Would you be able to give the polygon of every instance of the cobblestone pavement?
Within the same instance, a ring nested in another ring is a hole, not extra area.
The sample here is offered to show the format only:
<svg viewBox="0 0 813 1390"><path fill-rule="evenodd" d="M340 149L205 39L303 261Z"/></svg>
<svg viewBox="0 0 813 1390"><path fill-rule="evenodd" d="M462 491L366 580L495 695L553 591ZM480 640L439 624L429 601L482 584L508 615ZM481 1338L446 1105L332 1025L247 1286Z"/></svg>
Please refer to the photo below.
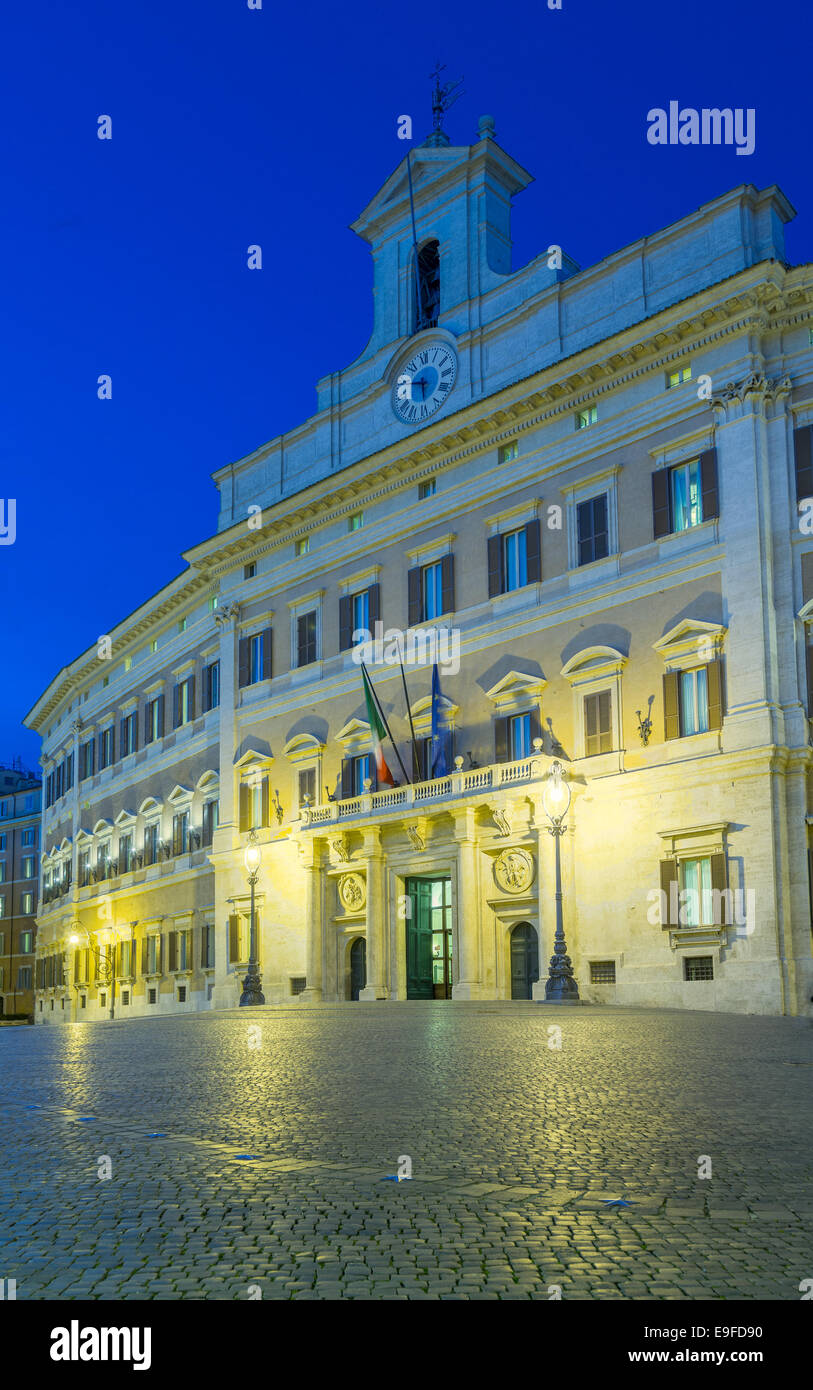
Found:
<svg viewBox="0 0 813 1390"><path fill-rule="evenodd" d="M17 1279L17 1299L250 1299L425 1299L549 1299L559 1285L562 1299L800 1299L799 1282L813 1276L813 1027L809 1019L772 1019L688 1012L440 1001L267 1009L77 1026L0 1028L0 1111L6 1179L0 1194L0 1278ZM386 1182L403 1154L412 1158L412 1181ZM712 1178L697 1178L701 1155L711 1157ZM102 1155L110 1156L112 1177L99 1179ZM259 1048L249 1046L252 1025L262 1029Z"/></svg>

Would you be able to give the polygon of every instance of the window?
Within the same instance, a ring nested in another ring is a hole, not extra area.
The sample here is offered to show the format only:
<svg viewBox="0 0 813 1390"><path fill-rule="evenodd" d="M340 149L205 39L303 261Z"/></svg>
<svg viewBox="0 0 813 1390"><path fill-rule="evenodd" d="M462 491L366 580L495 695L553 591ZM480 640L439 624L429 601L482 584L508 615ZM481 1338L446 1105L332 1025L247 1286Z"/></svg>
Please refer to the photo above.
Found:
<svg viewBox="0 0 813 1390"><path fill-rule="evenodd" d="M269 678L272 674L271 655L272 630L267 628L251 636L240 639L239 650L239 684L241 688Z"/></svg>
<svg viewBox="0 0 813 1390"><path fill-rule="evenodd" d="M589 757L612 750L611 707L611 691L603 691L597 693L585 695L584 702L585 753Z"/></svg>
<svg viewBox="0 0 813 1390"><path fill-rule="evenodd" d="M298 616L296 622L297 639L296 658L296 666L301 667L315 662L317 658L317 615L315 610Z"/></svg>
<svg viewBox="0 0 813 1390"><path fill-rule="evenodd" d="M614 959L609 961L590 961L590 984L612 984L616 983L616 967Z"/></svg>
<svg viewBox="0 0 813 1390"><path fill-rule="evenodd" d="M0 834L0 851L6 851L6 834Z"/></svg>
<svg viewBox="0 0 813 1390"><path fill-rule="evenodd" d="M35 861L35 856L24 856L22 860L22 878L27 879L33 878L36 874Z"/></svg>
<svg viewBox="0 0 813 1390"><path fill-rule="evenodd" d="M421 601L421 621L429 621L438 617L445 611L443 603L442 568L441 563L437 562L423 567L421 579L422 592Z"/></svg>
<svg viewBox="0 0 813 1390"><path fill-rule="evenodd" d="M509 592L523 586L528 582L527 575L527 557L525 529L509 533L503 537L504 580L504 592Z"/></svg>
<svg viewBox="0 0 813 1390"><path fill-rule="evenodd" d="M132 834L128 833L119 836L118 845L118 865L120 873L127 873L131 871L132 867Z"/></svg>
<svg viewBox="0 0 813 1390"><path fill-rule="evenodd" d="M202 846L212 846L214 832L218 827L219 799L213 799L204 803L202 810Z"/></svg>
<svg viewBox="0 0 813 1390"><path fill-rule="evenodd" d="M126 979L131 977L133 973L133 942L129 940L118 943L118 969L117 974L120 979Z"/></svg>
<svg viewBox="0 0 813 1390"><path fill-rule="evenodd" d="M683 366L667 373L666 382L667 389L675 387L687 381L691 380L691 366Z"/></svg>
<svg viewBox="0 0 813 1390"><path fill-rule="evenodd" d="M495 722L495 746L496 762L501 763L521 760L532 755L534 741L541 737L541 728L539 710L528 711L498 718Z"/></svg>
<svg viewBox="0 0 813 1390"><path fill-rule="evenodd" d="M159 695L147 703L145 711L145 745L151 744L162 738L164 733L164 695Z"/></svg>
<svg viewBox="0 0 813 1390"><path fill-rule="evenodd" d="M506 463L518 457L518 445L516 441L513 441L499 446L498 451L498 464Z"/></svg>
<svg viewBox="0 0 813 1390"><path fill-rule="evenodd" d="M218 606L218 595L209 595L207 606L210 613L215 611Z"/></svg>
<svg viewBox="0 0 813 1390"><path fill-rule="evenodd" d="M88 849L79 852L78 864L79 884L81 888L89 885L90 881L90 850Z"/></svg>
<svg viewBox="0 0 813 1390"><path fill-rule="evenodd" d="M538 519L534 519L521 528L506 533L491 535L488 540L488 575L489 597L510 592L526 585L538 582L541 578L540 527Z"/></svg>
<svg viewBox="0 0 813 1390"><path fill-rule="evenodd" d="M160 937L156 934L150 934L145 939L143 946L143 973L147 975L156 975L161 973L160 947L161 943Z"/></svg>
<svg viewBox="0 0 813 1390"><path fill-rule="evenodd" d="M178 986L178 1002L186 1002L186 985L182 986Z"/></svg>
<svg viewBox="0 0 813 1390"><path fill-rule="evenodd" d="M203 672L203 711L207 712L219 706L220 702L220 661L215 661L204 667Z"/></svg>
<svg viewBox="0 0 813 1390"><path fill-rule="evenodd" d="M32 930L27 929L20 932L19 937L19 946L20 954L24 955L32 953L34 948L34 934Z"/></svg>
<svg viewBox="0 0 813 1390"><path fill-rule="evenodd" d="M344 758L342 764L341 791L342 799L358 796L364 793L364 783L366 779L370 779L374 791L376 786L375 771L373 761L370 755L360 755Z"/></svg>
<svg viewBox="0 0 813 1390"><path fill-rule="evenodd" d="M710 981L714 978L712 957L685 957L684 962L684 979L688 982Z"/></svg>
<svg viewBox="0 0 813 1390"><path fill-rule="evenodd" d="M268 778L255 773L248 775L240 787L239 828L241 833L253 829L266 827L269 822L269 793Z"/></svg>
<svg viewBox="0 0 813 1390"><path fill-rule="evenodd" d="M159 827L157 821L145 826L144 833L143 849L144 863L145 867L156 863L158 859Z"/></svg>
<svg viewBox="0 0 813 1390"><path fill-rule="evenodd" d="M173 815L173 855L180 855L188 852L189 844L188 830L189 824L189 813L185 811Z"/></svg>
<svg viewBox="0 0 813 1390"><path fill-rule="evenodd" d="M339 651L346 651L357 643L366 641L368 634L374 634L376 622L380 620L380 585L376 583L365 589L352 594L345 594L340 597L339 606Z"/></svg>
<svg viewBox="0 0 813 1390"><path fill-rule="evenodd" d="M692 928L713 925L715 921L715 913L713 907L711 857L682 860L679 866L682 892L680 903L680 924Z"/></svg>
<svg viewBox="0 0 813 1390"><path fill-rule="evenodd" d="M361 529L364 523L364 514L362 510L349 515L348 520L348 532L352 533Z"/></svg>
<svg viewBox="0 0 813 1390"><path fill-rule="evenodd" d="M249 950L249 927L248 916L244 917L240 914L233 914L229 919L229 963L241 963L248 960Z"/></svg>
<svg viewBox="0 0 813 1390"><path fill-rule="evenodd" d="M712 449L704 452L696 459L667 468L658 469L652 475L653 517L653 532L656 539L669 534L685 531L719 515L717 480L716 450Z"/></svg>
<svg viewBox="0 0 813 1390"><path fill-rule="evenodd" d="M178 633L184 633L187 629L187 619L188 618L184 617L178 620Z"/></svg>
<svg viewBox="0 0 813 1390"><path fill-rule="evenodd" d="M123 1006L129 1006L130 1002L130 990L122 990L121 1001Z"/></svg>
<svg viewBox="0 0 813 1390"><path fill-rule="evenodd" d="M579 430L589 427L597 422L597 406L590 406L576 412L575 427Z"/></svg>
<svg viewBox="0 0 813 1390"><path fill-rule="evenodd" d="M309 536L299 537L295 542L295 556L301 556L309 554Z"/></svg>
<svg viewBox="0 0 813 1390"><path fill-rule="evenodd" d="M215 928L213 924L205 924L202 930L201 955L201 966L205 969L209 969L214 968L215 962Z"/></svg>
<svg viewBox="0 0 813 1390"><path fill-rule="evenodd" d="M5 883L6 879L6 863L5 859L0 859L0 883Z"/></svg>
<svg viewBox="0 0 813 1390"><path fill-rule="evenodd" d="M152 639L150 643L150 650L151 654L157 653L158 645L157 639Z"/></svg>
<svg viewBox="0 0 813 1390"><path fill-rule="evenodd" d="M17 977L17 989L23 991L31 990L32 984L32 966L22 966L18 968Z"/></svg>
<svg viewBox="0 0 813 1390"><path fill-rule="evenodd" d="M299 771L298 777L298 806L313 805L316 799L316 769L310 768Z"/></svg>
<svg viewBox="0 0 813 1390"><path fill-rule="evenodd" d="M243 576L244 580L250 580L256 576L256 562L251 562L243 566Z"/></svg>
<svg viewBox="0 0 813 1390"><path fill-rule="evenodd" d="M430 478L419 483L418 488L418 496L419 500L424 500L436 494L436 478Z"/></svg>
<svg viewBox="0 0 813 1390"><path fill-rule="evenodd" d="M93 775L94 769L94 743L92 739L81 745L79 749L79 780L85 780Z"/></svg>
<svg viewBox="0 0 813 1390"><path fill-rule="evenodd" d="M22 846L32 846L36 844L36 831L34 827L30 827L22 830ZM1 848L5 848L4 843Z"/></svg>
<svg viewBox="0 0 813 1390"><path fill-rule="evenodd" d="M137 712L133 711L129 714L124 716L120 722L120 752L122 758L127 756L137 751Z"/></svg>
<svg viewBox="0 0 813 1390"><path fill-rule="evenodd" d="M168 968L170 972L183 971L192 968L192 954L191 931L187 929L179 929L169 933L169 963Z"/></svg>
<svg viewBox="0 0 813 1390"><path fill-rule="evenodd" d="M705 666L680 673L679 695L680 729L681 737L707 731L709 726L708 713L707 670Z"/></svg>
<svg viewBox="0 0 813 1390"><path fill-rule="evenodd" d="M174 694L173 727L177 729L194 719L194 676L191 676L176 684Z"/></svg>
<svg viewBox="0 0 813 1390"><path fill-rule="evenodd" d="M434 239L427 242L418 253L415 316L415 333L437 325L440 306L440 273L439 242Z"/></svg>
<svg viewBox="0 0 813 1390"><path fill-rule="evenodd" d="M34 894L31 892L23 892L21 895L21 913L24 915L31 915L34 911Z"/></svg>
<svg viewBox="0 0 813 1390"><path fill-rule="evenodd" d="M352 623L353 633L370 632L370 616L369 589L351 596L352 616Z"/></svg>
<svg viewBox="0 0 813 1390"><path fill-rule="evenodd" d="M5 896L0 896L0 918L5 917L6 913L6 901Z"/></svg>
<svg viewBox="0 0 813 1390"><path fill-rule="evenodd" d="M155 988L151 987L147 991L148 997L147 1001L149 1005L155 1005L157 1001L157 992ZM84 999L83 1002L84 1005Z"/></svg>
<svg viewBox="0 0 813 1390"><path fill-rule="evenodd" d="M132 656L128 656L124 658L123 669L125 673L130 671L133 664L133 660Z"/></svg>
<svg viewBox="0 0 813 1390"><path fill-rule="evenodd" d="M578 562L580 566L606 557L609 551L608 538L608 518L607 495L602 494L577 504L577 530Z"/></svg>
<svg viewBox="0 0 813 1390"><path fill-rule="evenodd" d="M102 688L106 688L109 684L109 676L105 675L102 680Z"/></svg>
<svg viewBox="0 0 813 1390"><path fill-rule="evenodd" d="M99 738L99 769L100 771L112 765L114 758L114 729L112 725L100 733Z"/></svg>

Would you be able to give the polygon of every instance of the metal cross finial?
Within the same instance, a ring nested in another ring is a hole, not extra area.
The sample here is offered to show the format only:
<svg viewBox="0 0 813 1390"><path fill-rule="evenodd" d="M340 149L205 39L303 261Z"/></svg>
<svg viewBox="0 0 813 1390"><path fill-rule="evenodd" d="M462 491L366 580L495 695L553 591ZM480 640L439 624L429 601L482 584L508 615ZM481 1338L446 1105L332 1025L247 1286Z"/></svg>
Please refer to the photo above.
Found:
<svg viewBox="0 0 813 1390"><path fill-rule="evenodd" d="M443 116L463 93L457 92L455 96L451 95L464 79L462 77L453 83L440 84L440 75L445 69L446 65L438 60L435 68L429 77L434 81L432 100L433 120L433 127L435 131L441 131L443 122Z"/></svg>

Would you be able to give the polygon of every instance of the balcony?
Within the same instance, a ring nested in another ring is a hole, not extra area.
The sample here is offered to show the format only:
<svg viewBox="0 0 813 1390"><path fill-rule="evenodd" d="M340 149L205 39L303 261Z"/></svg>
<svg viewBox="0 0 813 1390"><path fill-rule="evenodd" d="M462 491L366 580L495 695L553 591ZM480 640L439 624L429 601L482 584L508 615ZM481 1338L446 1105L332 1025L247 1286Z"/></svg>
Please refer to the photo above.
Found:
<svg viewBox="0 0 813 1390"><path fill-rule="evenodd" d="M544 776L552 759L540 754L535 754L526 759L462 771L461 766L447 776L409 785L366 792L360 796L301 808L299 830L389 815L399 816L438 804L458 801L540 781Z"/></svg>

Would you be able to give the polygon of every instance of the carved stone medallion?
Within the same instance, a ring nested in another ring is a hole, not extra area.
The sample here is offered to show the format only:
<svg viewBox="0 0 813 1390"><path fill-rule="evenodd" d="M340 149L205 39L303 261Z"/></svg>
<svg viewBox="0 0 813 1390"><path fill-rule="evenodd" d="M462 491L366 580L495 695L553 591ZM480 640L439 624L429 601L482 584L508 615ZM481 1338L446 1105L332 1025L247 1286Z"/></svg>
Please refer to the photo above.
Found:
<svg viewBox="0 0 813 1390"><path fill-rule="evenodd" d="M364 878L356 873L350 873L342 876L339 880L338 890L340 899L344 907L350 912L362 911L366 902L366 884Z"/></svg>
<svg viewBox="0 0 813 1390"><path fill-rule="evenodd" d="M534 876L534 862L532 856L523 849L515 848L503 850L494 862L494 875L497 885L507 893L521 893L529 888Z"/></svg>

